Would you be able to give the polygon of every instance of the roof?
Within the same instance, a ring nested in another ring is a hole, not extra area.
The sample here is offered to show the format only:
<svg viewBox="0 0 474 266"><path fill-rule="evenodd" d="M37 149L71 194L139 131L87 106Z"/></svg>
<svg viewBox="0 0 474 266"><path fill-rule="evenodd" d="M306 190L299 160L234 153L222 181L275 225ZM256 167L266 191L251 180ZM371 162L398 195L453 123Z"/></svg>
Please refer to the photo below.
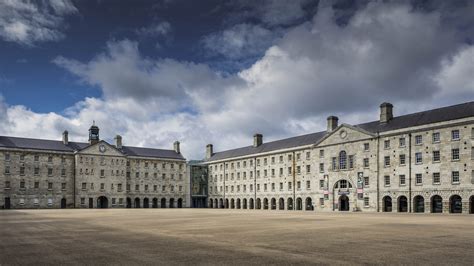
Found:
<svg viewBox="0 0 474 266"><path fill-rule="evenodd" d="M474 117L474 101L460 104L431 110L395 117L387 123L382 123L378 120L354 126L372 133L378 133L418 126L470 117ZM314 144L328 134L326 131L322 131L315 133L293 137L266 143L264 143L258 147L248 146L216 153L206 161L214 161L243 156L285 149Z"/></svg>
<svg viewBox="0 0 474 266"><path fill-rule="evenodd" d="M62 141L48 140L40 139L24 138L4 136L0 136L0 148L11 148L26 149L43 150L63 152L68 152L72 153L83 149L89 146L89 143L73 142L69 142L68 145L64 145ZM179 153L177 153L173 150L158 149L123 146L121 151L126 155L130 156L149 157L159 158L176 159L184 160L185 158Z"/></svg>

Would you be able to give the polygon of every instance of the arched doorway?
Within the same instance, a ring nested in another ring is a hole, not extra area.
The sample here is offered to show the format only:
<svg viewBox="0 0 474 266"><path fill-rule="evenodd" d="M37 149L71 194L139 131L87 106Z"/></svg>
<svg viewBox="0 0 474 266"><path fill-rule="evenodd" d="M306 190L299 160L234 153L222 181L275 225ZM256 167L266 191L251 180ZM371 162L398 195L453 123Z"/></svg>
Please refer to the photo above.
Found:
<svg viewBox="0 0 474 266"><path fill-rule="evenodd" d="M126 200L126 208L131 208L132 206L132 202L131 198L127 197Z"/></svg>
<svg viewBox="0 0 474 266"><path fill-rule="evenodd" d="M183 206L182 207L183 203L183 202L182 198L179 198L177 202L178 207L177 205L178 208L182 208Z"/></svg>
<svg viewBox="0 0 474 266"><path fill-rule="evenodd" d="M218 199L215 199L214 202L214 208L219 208L218 203Z"/></svg>
<svg viewBox="0 0 474 266"><path fill-rule="evenodd" d="M299 196L296 201L296 210L302 210L302 200Z"/></svg>
<svg viewBox="0 0 474 266"><path fill-rule="evenodd" d="M148 198L144 198L143 203L143 208L149 208L149 199Z"/></svg>
<svg viewBox="0 0 474 266"><path fill-rule="evenodd" d="M235 203L234 199L231 199L231 209L234 209L235 207Z"/></svg>
<svg viewBox="0 0 474 266"><path fill-rule="evenodd" d="M175 207L174 204L174 198L170 198L169 203L169 208L174 208Z"/></svg>
<svg viewBox="0 0 474 266"><path fill-rule="evenodd" d="M225 202L225 208L228 209L229 207L229 199L226 199Z"/></svg>
<svg viewBox="0 0 474 266"><path fill-rule="evenodd" d="M339 202L338 200L339 206L339 211L349 211L350 208L349 203L349 198L345 195L341 195L339 198Z"/></svg>
<svg viewBox="0 0 474 266"><path fill-rule="evenodd" d="M152 203L152 208L158 208L158 199L157 198L153 198Z"/></svg>
<svg viewBox="0 0 474 266"><path fill-rule="evenodd" d="M266 198L264 198L264 208L265 210L269 208L268 199Z"/></svg>
<svg viewBox="0 0 474 266"><path fill-rule="evenodd" d="M470 214L474 214L474 195L472 196L471 196L469 201L470 207L469 206L470 212Z"/></svg>
<svg viewBox="0 0 474 266"><path fill-rule="evenodd" d="M97 208L108 208L108 201L107 197L103 196L101 196L97 198Z"/></svg>
<svg viewBox="0 0 474 266"><path fill-rule="evenodd" d="M288 198L287 203L287 210L293 210L293 200L292 198Z"/></svg>
<svg viewBox="0 0 474 266"><path fill-rule="evenodd" d="M219 201L219 208L224 208L224 203L222 197Z"/></svg>
<svg viewBox="0 0 474 266"><path fill-rule="evenodd" d="M255 199L251 198L249 200L249 207L250 209L254 209L254 200Z"/></svg>
<svg viewBox="0 0 474 266"><path fill-rule="evenodd" d="M209 208L213 208L213 204L214 200L212 199L210 199L209 202Z"/></svg>
<svg viewBox="0 0 474 266"><path fill-rule="evenodd" d="M418 195L414 197L413 204L413 209L415 213L423 213L424 211L424 198L420 195Z"/></svg>
<svg viewBox="0 0 474 266"><path fill-rule="evenodd" d="M67 207L66 203L66 199L64 198L62 198L61 201L61 208L64 209Z"/></svg>
<svg viewBox="0 0 474 266"><path fill-rule="evenodd" d="M283 197L282 199L281 197L279 200L279 210L284 210L285 206Z"/></svg>
<svg viewBox="0 0 474 266"><path fill-rule="evenodd" d="M162 198L160 203L160 207L162 208L166 208L166 199L164 198Z"/></svg>
<svg viewBox="0 0 474 266"><path fill-rule="evenodd" d="M259 198L257 198L256 205L256 209L261 209L262 205L261 207L261 199Z"/></svg>
<svg viewBox="0 0 474 266"><path fill-rule="evenodd" d="M314 210L312 203L312 201L311 197L307 197L305 201L305 206L306 206L305 210Z"/></svg>
<svg viewBox="0 0 474 266"><path fill-rule="evenodd" d="M443 212L443 208L442 197L438 195L434 195L431 199L431 212L434 213L441 213Z"/></svg>
<svg viewBox="0 0 474 266"><path fill-rule="evenodd" d="M242 201L243 203L243 207L241 208L246 209L247 209L247 200L245 197Z"/></svg>
<svg viewBox="0 0 474 266"><path fill-rule="evenodd" d="M383 212L392 212L392 200L390 196L386 196L382 198L383 206Z"/></svg>
<svg viewBox="0 0 474 266"><path fill-rule="evenodd" d="M11 207L11 201L10 197L5 197L4 206L5 209L10 209Z"/></svg>
<svg viewBox="0 0 474 266"><path fill-rule="evenodd" d="M237 209L241 209L241 201L242 200L238 199L236 201L236 207Z"/></svg>
<svg viewBox="0 0 474 266"><path fill-rule="evenodd" d="M398 199L398 212L407 212L408 210L408 204L406 196L400 196Z"/></svg>
<svg viewBox="0 0 474 266"><path fill-rule="evenodd" d="M271 200L271 208L272 210L276 210L276 200L277 199L273 198Z"/></svg>
<svg viewBox="0 0 474 266"><path fill-rule="evenodd" d="M140 200L137 196L137 198L135 198L135 202L134 207L136 208L140 208L141 207L140 204Z"/></svg>
<svg viewBox="0 0 474 266"><path fill-rule="evenodd" d="M454 195L450 197L450 213L462 213L462 198L458 195Z"/></svg>

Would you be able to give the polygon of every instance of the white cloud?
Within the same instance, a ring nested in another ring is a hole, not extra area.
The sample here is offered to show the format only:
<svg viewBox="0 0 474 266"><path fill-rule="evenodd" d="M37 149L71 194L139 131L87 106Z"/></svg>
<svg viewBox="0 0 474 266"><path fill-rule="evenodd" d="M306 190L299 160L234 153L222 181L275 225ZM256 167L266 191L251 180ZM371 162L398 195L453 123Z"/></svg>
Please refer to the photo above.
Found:
<svg viewBox="0 0 474 266"><path fill-rule="evenodd" d="M5 0L0 2L0 37L7 41L14 42L24 45L32 45L37 42L54 41L64 38L64 34L62 31L64 28L64 17L79 12L70 0L29 1L23 0Z"/></svg>
<svg viewBox="0 0 474 266"><path fill-rule="evenodd" d="M162 22L153 24L149 26L140 28L135 31L138 35L149 36L165 36L172 30L170 22L164 21Z"/></svg>
<svg viewBox="0 0 474 266"><path fill-rule="evenodd" d="M460 41L454 28L446 27L439 12L417 12L404 4L387 4L375 2L359 10L343 28L334 22L332 8L322 8L312 20L290 29L276 42L250 67L235 74L218 73L204 64L167 59L143 57L137 43L127 40L109 43L106 50L86 63L62 57L55 58L54 62L78 77L87 84L99 87L103 92L102 99L88 98L65 111L64 115L52 114L36 114L21 106L8 106L6 120L15 124L3 130L16 135L37 136L37 132L44 132L43 136L60 136L60 132L66 128L80 140L84 140L91 121L95 119L101 128L101 136L110 139L117 133L123 134L125 145L141 145L155 147L170 147L175 139L183 141L183 152L189 159L203 157L205 144L213 142L217 150L221 150L251 144L253 132L264 133L265 141L324 129L326 116L336 114L343 123L358 123L378 119L378 104L386 100L395 103L395 115L471 100L474 95L472 80L472 68L473 48Z"/></svg>

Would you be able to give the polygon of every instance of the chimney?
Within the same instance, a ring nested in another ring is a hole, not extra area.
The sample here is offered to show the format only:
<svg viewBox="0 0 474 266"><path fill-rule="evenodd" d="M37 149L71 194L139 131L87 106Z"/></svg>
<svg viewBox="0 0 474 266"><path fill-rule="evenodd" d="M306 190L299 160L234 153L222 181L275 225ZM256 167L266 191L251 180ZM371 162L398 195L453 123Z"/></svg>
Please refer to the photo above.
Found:
<svg viewBox="0 0 474 266"><path fill-rule="evenodd" d="M258 133L254 135L254 141L253 146L256 147L257 147L263 144L263 136L262 134L258 134Z"/></svg>
<svg viewBox="0 0 474 266"><path fill-rule="evenodd" d="M179 154L180 154L180 143L179 141L175 141L174 144L174 151Z"/></svg>
<svg viewBox="0 0 474 266"><path fill-rule="evenodd" d="M380 105L380 122L383 123L387 123L391 120L393 119L393 106L391 103L385 102Z"/></svg>
<svg viewBox="0 0 474 266"><path fill-rule="evenodd" d="M64 145L68 145L68 132L66 129L62 134L62 140Z"/></svg>
<svg viewBox="0 0 474 266"><path fill-rule="evenodd" d="M121 150L122 148L122 137L120 135L116 135L114 139L115 139L115 145L117 149Z"/></svg>
<svg viewBox="0 0 474 266"><path fill-rule="evenodd" d="M206 159L210 159L214 153L213 152L213 146L212 144L208 144L206 147Z"/></svg>
<svg viewBox="0 0 474 266"><path fill-rule="evenodd" d="M338 127L338 117L334 116L329 116L327 119L327 131L328 133L333 131L334 130Z"/></svg>

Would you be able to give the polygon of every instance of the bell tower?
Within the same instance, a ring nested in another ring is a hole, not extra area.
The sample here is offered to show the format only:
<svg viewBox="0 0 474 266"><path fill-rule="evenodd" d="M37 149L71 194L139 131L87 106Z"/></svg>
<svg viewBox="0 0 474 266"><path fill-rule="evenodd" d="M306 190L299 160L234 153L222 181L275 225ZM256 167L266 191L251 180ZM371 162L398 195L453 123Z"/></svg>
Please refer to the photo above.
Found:
<svg viewBox="0 0 474 266"><path fill-rule="evenodd" d="M99 127L95 125L95 121L93 121L93 125L90 127L89 132L89 144L91 145L95 144L99 142Z"/></svg>

